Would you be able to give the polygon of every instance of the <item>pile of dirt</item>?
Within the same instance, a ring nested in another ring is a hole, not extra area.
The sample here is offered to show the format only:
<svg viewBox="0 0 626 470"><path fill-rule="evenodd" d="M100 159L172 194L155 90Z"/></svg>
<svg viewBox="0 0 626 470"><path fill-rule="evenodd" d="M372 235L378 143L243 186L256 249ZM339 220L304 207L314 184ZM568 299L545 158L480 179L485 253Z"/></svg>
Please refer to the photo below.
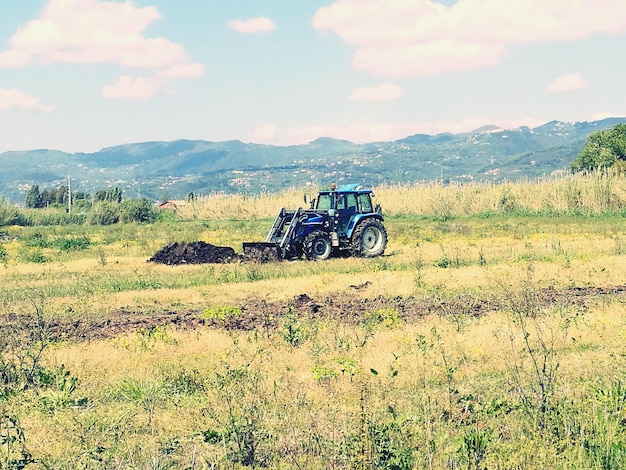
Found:
<svg viewBox="0 0 626 470"><path fill-rule="evenodd" d="M260 263L268 263L282 260L280 253L276 245L265 243L244 243L244 255L243 260Z"/></svg>
<svg viewBox="0 0 626 470"><path fill-rule="evenodd" d="M147 261L170 265L193 264L218 263L228 263L240 261L241 257L231 247L217 246L201 241L186 243L174 243L166 246L160 250L152 257Z"/></svg>

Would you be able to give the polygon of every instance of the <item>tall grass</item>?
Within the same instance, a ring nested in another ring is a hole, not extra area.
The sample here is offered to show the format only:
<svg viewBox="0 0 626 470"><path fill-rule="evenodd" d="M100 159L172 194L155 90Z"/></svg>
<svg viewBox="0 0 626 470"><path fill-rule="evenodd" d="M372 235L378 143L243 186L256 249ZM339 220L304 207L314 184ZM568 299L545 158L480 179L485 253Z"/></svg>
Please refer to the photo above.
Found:
<svg viewBox="0 0 626 470"><path fill-rule="evenodd" d="M596 215L606 211L623 212L626 206L626 178L608 172L598 171L586 174L580 173L557 178L548 178L491 184L481 183L457 185L444 185L438 182L409 185L386 185L374 188L376 199L383 207L384 214L391 217L406 216L435 216L445 220L453 217L495 213L504 214L579 214ZM308 188L300 192L292 191L254 196L230 195L210 195L194 201L179 209L180 216L186 219L235 220L255 218L270 218L275 216L281 207L304 207L303 194L315 194L315 188Z"/></svg>
<svg viewBox="0 0 626 470"><path fill-rule="evenodd" d="M500 214L541 214L550 215L583 214L594 215L609 211L622 212L626 206L626 179L608 172L600 171L588 174L576 174L563 177L490 184L444 185L437 183L406 186L394 186L377 188L376 192L383 204L385 212L391 216L422 215L444 218L495 213Z"/></svg>

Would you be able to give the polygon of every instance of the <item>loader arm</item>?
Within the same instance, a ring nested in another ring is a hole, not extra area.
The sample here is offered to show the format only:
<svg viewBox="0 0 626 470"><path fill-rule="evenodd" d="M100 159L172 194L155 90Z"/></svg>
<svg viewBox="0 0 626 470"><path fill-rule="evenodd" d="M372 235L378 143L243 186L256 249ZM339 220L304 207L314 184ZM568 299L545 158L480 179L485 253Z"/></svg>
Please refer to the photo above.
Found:
<svg viewBox="0 0 626 470"><path fill-rule="evenodd" d="M302 253L294 252L295 247L294 242L296 233L301 221L304 211L301 207L293 211L282 208L273 223L266 237L264 242L243 242L244 255L252 258L264 260L273 259L285 259L298 256Z"/></svg>

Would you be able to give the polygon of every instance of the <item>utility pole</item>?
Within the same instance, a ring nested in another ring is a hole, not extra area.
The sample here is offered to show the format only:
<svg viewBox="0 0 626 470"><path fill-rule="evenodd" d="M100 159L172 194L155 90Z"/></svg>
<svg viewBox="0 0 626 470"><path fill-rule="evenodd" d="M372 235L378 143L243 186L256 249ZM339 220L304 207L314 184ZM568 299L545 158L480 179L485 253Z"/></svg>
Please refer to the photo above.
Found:
<svg viewBox="0 0 626 470"><path fill-rule="evenodd" d="M71 192L71 178L68 174L68 210L67 208L68 213L71 212L72 199Z"/></svg>

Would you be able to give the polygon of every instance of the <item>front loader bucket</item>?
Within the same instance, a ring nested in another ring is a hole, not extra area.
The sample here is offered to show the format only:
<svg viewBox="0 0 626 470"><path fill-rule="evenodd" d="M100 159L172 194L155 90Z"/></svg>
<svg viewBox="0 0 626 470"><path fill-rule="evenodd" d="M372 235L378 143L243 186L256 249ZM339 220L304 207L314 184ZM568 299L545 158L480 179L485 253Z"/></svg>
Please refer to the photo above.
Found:
<svg viewBox="0 0 626 470"><path fill-rule="evenodd" d="M243 245L244 259L260 262L268 262L282 260L282 253L278 244L271 242L244 242Z"/></svg>

